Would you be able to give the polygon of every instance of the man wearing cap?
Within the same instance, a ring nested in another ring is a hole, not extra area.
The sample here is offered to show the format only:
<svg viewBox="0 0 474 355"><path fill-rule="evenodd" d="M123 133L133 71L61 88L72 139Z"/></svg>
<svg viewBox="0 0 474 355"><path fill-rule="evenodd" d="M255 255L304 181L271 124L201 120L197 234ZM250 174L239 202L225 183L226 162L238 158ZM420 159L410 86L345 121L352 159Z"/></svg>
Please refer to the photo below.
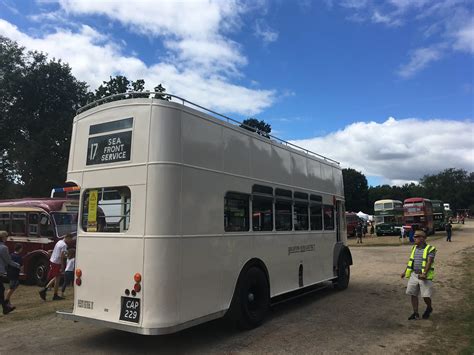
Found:
<svg viewBox="0 0 474 355"><path fill-rule="evenodd" d="M416 320L420 318L418 311L418 297L420 293L427 307L422 316L423 319L428 319L433 310L431 299L433 292L434 260L436 252L436 248L426 243L426 234L420 230L416 230L414 236L415 244L412 249L411 254L406 269L401 275L402 278L409 278L406 293L411 296L411 301L413 309L413 314L407 319L412 320Z"/></svg>

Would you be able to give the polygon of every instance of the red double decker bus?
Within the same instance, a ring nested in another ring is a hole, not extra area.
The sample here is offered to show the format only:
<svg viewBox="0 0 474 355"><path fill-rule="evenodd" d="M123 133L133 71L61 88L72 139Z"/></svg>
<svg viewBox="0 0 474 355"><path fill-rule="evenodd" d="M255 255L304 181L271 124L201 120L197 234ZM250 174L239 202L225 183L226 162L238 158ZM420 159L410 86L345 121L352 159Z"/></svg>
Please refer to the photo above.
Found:
<svg viewBox="0 0 474 355"><path fill-rule="evenodd" d="M409 198L404 200L404 206L403 204L404 213L403 220L405 229L409 229L414 226L418 229L424 230L428 234L435 234L434 226L433 209L431 200L419 197L415 197L413 198Z"/></svg>
<svg viewBox="0 0 474 355"><path fill-rule="evenodd" d="M7 245L12 253L15 244L19 243L23 245L23 265L20 276L24 280L41 285L45 283L49 267L49 252L53 249L55 244L69 232L76 237L78 209L78 200L65 198L23 198L25 199L5 200L0 201L0 230L7 231L9 235Z"/></svg>
<svg viewBox="0 0 474 355"><path fill-rule="evenodd" d="M346 212L345 215L346 220L347 236L350 237L355 237L356 233L356 228L360 220L356 213L352 212Z"/></svg>

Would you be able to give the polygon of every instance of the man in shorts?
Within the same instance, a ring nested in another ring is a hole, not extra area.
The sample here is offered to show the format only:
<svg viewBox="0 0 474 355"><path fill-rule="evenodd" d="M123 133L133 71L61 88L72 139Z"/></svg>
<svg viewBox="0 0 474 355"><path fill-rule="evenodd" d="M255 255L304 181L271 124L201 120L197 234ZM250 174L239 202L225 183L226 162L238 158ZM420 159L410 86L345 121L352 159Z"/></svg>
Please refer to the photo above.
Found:
<svg viewBox="0 0 474 355"><path fill-rule="evenodd" d="M411 296L411 301L413 309L413 314L407 319L412 320L416 320L420 318L418 311L418 297L420 293L427 307L422 316L423 319L428 319L433 310L431 298L433 293L434 260L436 252L436 248L426 243L426 234L420 230L416 230L414 236L415 245L412 249L406 270L401 275L402 278L409 278L406 293Z"/></svg>
<svg viewBox="0 0 474 355"><path fill-rule="evenodd" d="M46 300L46 295L48 288L54 284L54 291L53 300L61 300L65 298L58 295L59 285L61 274L64 269L64 263L66 255L68 244L73 240L72 235L68 234L62 239L58 241L55 246L52 253L50 260L50 266L48 274L48 282L46 286L41 290L39 292L41 299Z"/></svg>

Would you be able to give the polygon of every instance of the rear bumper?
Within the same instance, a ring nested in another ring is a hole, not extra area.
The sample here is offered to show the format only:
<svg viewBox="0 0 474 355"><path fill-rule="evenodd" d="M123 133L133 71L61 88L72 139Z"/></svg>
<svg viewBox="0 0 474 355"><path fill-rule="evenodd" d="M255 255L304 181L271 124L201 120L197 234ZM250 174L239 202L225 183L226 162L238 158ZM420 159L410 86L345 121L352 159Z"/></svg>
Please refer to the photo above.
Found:
<svg viewBox="0 0 474 355"><path fill-rule="evenodd" d="M225 311L218 312L174 326L155 328L145 328L138 326L134 326L126 324L106 321L75 315L73 313L65 311L57 311L56 313L58 317L76 322L78 321L87 323L128 332L145 335L162 335L174 333L193 326L224 316Z"/></svg>

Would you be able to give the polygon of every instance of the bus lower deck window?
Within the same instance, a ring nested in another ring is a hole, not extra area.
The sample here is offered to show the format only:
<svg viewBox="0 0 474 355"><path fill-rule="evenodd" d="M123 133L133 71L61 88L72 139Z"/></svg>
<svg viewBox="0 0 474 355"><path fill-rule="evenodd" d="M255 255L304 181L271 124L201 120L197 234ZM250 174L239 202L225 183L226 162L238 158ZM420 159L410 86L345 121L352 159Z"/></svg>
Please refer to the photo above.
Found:
<svg viewBox="0 0 474 355"><path fill-rule="evenodd" d="M254 196L252 202L252 223L254 231L273 231L273 203L272 199L258 196Z"/></svg>
<svg viewBox="0 0 474 355"><path fill-rule="evenodd" d="M249 196L244 194L233 193L229 193L225 195L224 208L224 228L226 232L249 231Z"/></svg>
<svg viewBox="0 0 474 355"><path fill-rule="evenodd" d="M122 233L129 229L131 210L131 193L129 188L124 185L119 187L108 187L96 188L85 190L83 197L81 224L83 230L87 232Z"/></svg>

